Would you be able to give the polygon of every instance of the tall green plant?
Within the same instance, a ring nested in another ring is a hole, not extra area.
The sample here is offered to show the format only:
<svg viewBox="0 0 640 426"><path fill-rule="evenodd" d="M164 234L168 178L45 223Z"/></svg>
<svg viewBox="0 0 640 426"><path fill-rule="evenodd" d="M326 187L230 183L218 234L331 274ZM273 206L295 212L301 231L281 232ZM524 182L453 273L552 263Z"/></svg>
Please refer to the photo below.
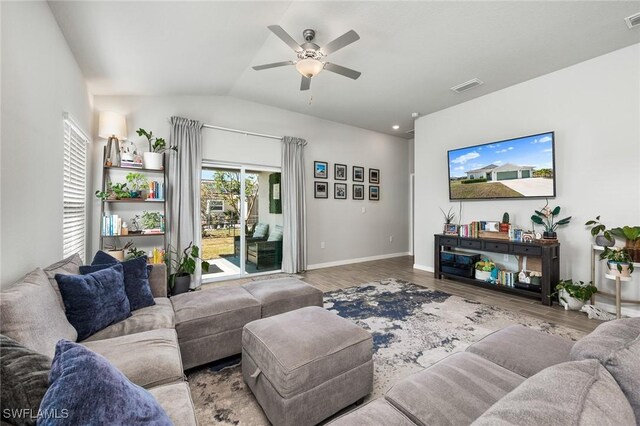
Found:
<svg viewBox="0 0 640 426"><path fill-rule="evenodd" d="M590 281L587 285L582 281L574 282L570 279L566 280L562 280L556 285L555 289L556 291L550 296L554 296L559 293L560 290L564 290L572 297L584 302L588 301L592 296L593 294L597 293L597 288ZM567 303L569 302L562 297L560 299Z"/></svg>
<svg viewBox="0 0 640 426"><path fill-rule="evenodd" d="M554 209L550 209L547 204L540 210L535 210L535 214L531 216L531 219L534 224L541 225L544 227L546 232L554 232L560 226L568 224L571 220L571 216L556 221L556 215L557 217L562 209L557 205Z"/></svg>
<svg viewBox="0 0 640 426"><path fill-rule="evenodd" d="M198 261L200 261L200 265L203 272L209 272L210 263L202 259L201 260L199 247L190 242L188 246L180 253L177 249L170 245L168 250L169 254L165 259L168 268L171 272L169 276L169 287L173 289L176 276L191 275L195 273Z"/></svg>
<svg viewBox="0 0 640 426"><path fill-rule="evenodd" d="M585 223L585 226L590 226L591 235L595 237L602 233L603 235L608 241L613 242L614 238L611 235L611 231L607 230L605 225L600 222L600 216L598 215L595 220L590 220Z"/></svg>
<svg viewBox="0 0 640 426"><path fill-rule="evenodd" d="M139 128L136 132L139 136L143 136L147 139L149 146L149 151L151 152L162 153L168 150L172 150L177 151L177 146L171 146L167 148L166 142L164 138L158 138L154 136L152 131L147 131L143 128Z"/></svg>

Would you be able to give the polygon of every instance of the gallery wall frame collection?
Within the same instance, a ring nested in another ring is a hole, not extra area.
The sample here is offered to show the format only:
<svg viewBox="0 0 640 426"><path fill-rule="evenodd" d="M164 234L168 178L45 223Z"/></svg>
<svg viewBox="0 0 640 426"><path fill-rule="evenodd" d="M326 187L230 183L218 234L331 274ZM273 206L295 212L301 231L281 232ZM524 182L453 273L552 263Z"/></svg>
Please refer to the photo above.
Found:
<svg viewBox="0 0 640 426"><path fill-rule="evenodd" d="M361 166L352 166L352 173L351 177L353 182L363 182L352 184L352 200L365 200L365 167ZM381 180L380 169L372 168L368 168L368 199L371 201L380 201L380 184ZM314 179L329 179L329 163L324 161L314 161ZM329 182L319 181L314 181L314 198L321 199L325 199L329 198ZM333 189L333 199L348 200L348 184L345 182L334 182ZM333 170L333 179L336 181L347 181L349 167L345 164L335 163Z"/></svg>

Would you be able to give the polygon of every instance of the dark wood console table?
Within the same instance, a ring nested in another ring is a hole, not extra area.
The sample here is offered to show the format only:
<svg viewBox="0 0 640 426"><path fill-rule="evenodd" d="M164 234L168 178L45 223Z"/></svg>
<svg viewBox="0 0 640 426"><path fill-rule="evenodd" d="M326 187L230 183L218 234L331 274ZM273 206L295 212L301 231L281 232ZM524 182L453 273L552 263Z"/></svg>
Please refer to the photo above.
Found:
<svg viewBox="0 0 640 426"><path fill-rule="evenodd" d="M537 299L546 305L551 306L552 302L551 296L553 286L559 282L560 243L551 244L527 243L496 239L474 238L469 238L439 234L434 234L434 274L437 279L447 278L482 287ZM540 291L497 285L472 278L468 278L444 273L441 268L440 257L441 251L462 251L466 249L470 249L475 251L506 254L519 256L536 257L540 258L542 273Z"/></svg>

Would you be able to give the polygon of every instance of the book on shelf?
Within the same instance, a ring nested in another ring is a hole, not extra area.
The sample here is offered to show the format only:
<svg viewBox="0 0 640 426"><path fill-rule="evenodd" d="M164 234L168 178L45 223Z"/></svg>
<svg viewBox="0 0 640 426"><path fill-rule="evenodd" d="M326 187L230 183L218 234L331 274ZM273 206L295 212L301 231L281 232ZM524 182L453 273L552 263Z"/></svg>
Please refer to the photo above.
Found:
<svg viewBox="0 0 640 426"><path fill-rule="evenodd" d="M151 229L146 229L141 232L144 234L162 234L164 231L162 229L158 228L155 228Z"/></svg>
<svg viewBox="0 0 640 426"><path fill-rule="evenodd" d="M132 168L141 169L143 168L143 164L139 162L128 161L126 160L121 160L120 165L120 167L127 168Z"/></svg>
<svg viewBox="0 0 640 426"><path fill-rule="evenodd" d="M117 215L103 215L102 220L102 236L118 236L122 235L122 219Z"/></svg>
<svg viewBox="0 0 640 426"><path fill-rule="evenodd" d="M149 184L149 193L147 199L150 200L164 200L165 196L165 185L163 182L151 181Z"/></svg>

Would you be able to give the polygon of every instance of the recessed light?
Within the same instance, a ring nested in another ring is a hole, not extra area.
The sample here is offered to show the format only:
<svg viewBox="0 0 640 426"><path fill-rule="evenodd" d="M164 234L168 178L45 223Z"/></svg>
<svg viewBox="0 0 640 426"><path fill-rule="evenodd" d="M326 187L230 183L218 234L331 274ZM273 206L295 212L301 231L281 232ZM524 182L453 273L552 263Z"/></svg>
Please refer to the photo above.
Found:
<svg viewBox="0 0 640 426"><path fill-rule="evenodd" d="M411 114L412 118L416 118L419 117L420 113L418 112L414 112Z"/></svg>
<svg viewBox="0 0 640 426"><path fill-rule="evenodd" d="M393 130L397 130L401 127L398 125L394 125L392 126Z"/></svg>

